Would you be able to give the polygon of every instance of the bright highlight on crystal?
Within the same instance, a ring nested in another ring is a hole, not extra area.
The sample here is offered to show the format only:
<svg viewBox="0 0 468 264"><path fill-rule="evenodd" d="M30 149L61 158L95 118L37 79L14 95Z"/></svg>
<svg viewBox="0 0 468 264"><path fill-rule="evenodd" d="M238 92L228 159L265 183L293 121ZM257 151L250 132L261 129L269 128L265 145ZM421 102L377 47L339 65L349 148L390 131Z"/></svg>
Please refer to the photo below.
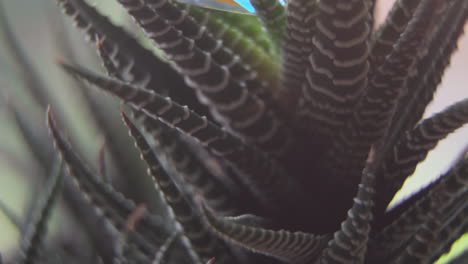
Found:
<svg viewBox="0 0 468 264"><path fill-rule="evenodd" d="M177 1L193 5L225 11L243 13L255 13L255 9L249 0L177 0ZM286 1L284 0L280 0L281 4L285 5Z"/></svg>

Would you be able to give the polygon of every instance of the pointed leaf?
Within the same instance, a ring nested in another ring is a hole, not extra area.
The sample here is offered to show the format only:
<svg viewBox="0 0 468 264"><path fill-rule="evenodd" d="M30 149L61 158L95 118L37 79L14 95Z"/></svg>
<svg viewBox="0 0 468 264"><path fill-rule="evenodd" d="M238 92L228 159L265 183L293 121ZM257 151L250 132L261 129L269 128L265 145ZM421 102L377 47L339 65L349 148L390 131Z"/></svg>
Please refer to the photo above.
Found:
<svg viewBox="0 0 468 264"><path fill-rule="evenodd" d="M234 224L253 227L262 228L269 228L269 226L273 227L274 225L273 220L258 216L250 214L242 214L244 215L232 216L228 216L224 217L224 219Z"/></svg>
<svg viewBox="0 0 468 264"><path fill-rule="evenodd" d="M200 27L174 6L167 1L152 1L148 2L152 9L135 0L129 1L120 0L119 2L126 8L147 34L166 54L169 59L174 62L179 72L185 77L188 84L197 90L197 94L203 102L208 104L216 119L245 139L256 144L266 151L277 154L283 153L291 141L290 133L278 117L278 113L267 107L265 101L250 93L245 80L250 80L250 76L236 76L234 69L238 69L245 75L251 74L240 63L239 57L234 56L228 49L222 49L220 42L207 34L205 27ZM168 14L174 14L175 17L169 18ZM184 26L184 28L177 29L177 26ZM180 20L180 23L169 22ZM194 26L187 29L187 25ZM252 87L261 87L257 84ZM153 10L158 10L156 14Z"/></svg>
<svg viewBox="0 0 468 264"><path fill-rule="evenodd" d="M219 236L228 241L252 251L276 258L289 263L308 263L314 261L322 251L329 239L329 236L318 236L301 232L291 232L283 230L277 231L244 225L238 223L227 218L221 218L214 215L204 207L204 214L210 226Z"/></svg>
<svg viewBox="0 0 468 264"><path fill-rule="evenodd" d="M143 0L144 3L166 22L175 29L181 31L183 36L194 41L194 45L202 50L211 54L214 62L221 65L228 67L234 79L246 81L245 84L250 91L257 90L265 92L276 90L277 86L277 74L278 70L277 65L267 53L257 47L250 37L243 34L243 32L235 29L235 25L232 27L213 16L208 12L201 8L189 8L187 12L183 12L184 6L179 5L175 2L163 0Z"/></svg>
<svg viewBox="0 0 468 264"><path fill-rule="evenodd" d="M218 212L228 215L232 215L238 210L239 206L234 204L234 198L229 190L214 176L207 169L200 161L189 147L181 138L176 130L167 126L159 120L155 120L143 114L142 113L143 127L159 145L164 152L167 159L174 163L177 173L184 183L191 185L195 190L195 194L200 195L207 204Z"/></svg>
<svg viewBox="0 0 468 264"><path fill-rule="evenodd" d="M113 24L108 18L100 14L95 8L88 4L83 0L57 0L64 13L73 18L76 27L81 28L90 40L96 43L100 40L102 49L111 54L111 58L115 63L119 65L119 72L126 80L137 84L141 87L155 89L159 92L166 93L165 89L169 89L180 85L184 86L184 82L174 70L170 68L168 64L164 62L153 54L153 52L145 48L132 36L122 28Z"/></svg>
<svg viewBox="0 0 468 264"><path fill-rule="evenodd" d="M170 99L148 91L138 89L127 84L109 79L95 74L82 68L62 64L65 70L79 77L116 96L133 108L143 112L152 118L160 120L171 127L175 127L187 135L199 141L200 145L205 147L214 155L226 159L231 166L245 176L242 179L246 185L265 207L271 210L278 210L288 201L300 201L300 197L304 195L303 189L290 177L286 177L286 172L277 162L255 148L248 146L241 140L190 110L185 106L180 105Z"/></svg>
<svg viewBox="0 0 468 264"><path fill-rule="evenodd" d="M429 103L433 98L435 92L441 81L445 70L450 62L450 57L456 49L457 45L457 40L462 36L468 10L468 2L460 1L450 1L449 6L441 16L440 23L428 45L427 50L422 51L414 70L414 73L410 75L406 85L407 92L400 99L390 126L388 135L386 141L390 144L394 144L402 135L407 130L412 129L417 122L421 119L425 109Z"/></svg>
<svg viewBox="0 0 468 264"><path fill-rule="evenodd" d="M84 1L73 1L78 8L77 10L84 18L89 20L89 24L84 29L94 28L104 35L96 40L99 54L107 71L121 80L129 81L135 85L148 89L152 89L172 96L192 106L199 111L204 113L208 113L207 109L196 101L193 89L185 85L183 78L164 61L157 57L150 51L142 46L129 34L122 29L109 22L107 18L101 15ZM112 140L112 134L107 137L111 140L109 146L112 148L122 145ZM117 153L127 153L123 149ZM139 171L138 175L146 175ZM132 189L142 189L136 186ZM128 176L132 173L126 173Z"/></svg>
<svg viewBox="0 0 468 264"><path fill-rule="evenodd" d="M46 125L43 132L38 125L34 125L26 116L27 112L25 108L17 109L19 106L18 102L10 103L5 103L11 112L12 116L25 140L27 147L38 152L35 160L30 162L37 161L39 166L34 168L33 174L38 180L42 180L46 179L46 171L50 169L53 165L53 147L43 138L47 135ZM79 194L74 189L71 184L65 184L63 195L67 206L70 206L73 217L80 217L84 224L85 228L88 231L92 229L95 231L96 227L91 227L88 223L93 221L94 217L91 211L84 206ZM106 247L101 242L97 247L103 258L108 260L108 251L105 251ZM26 210L26 219L29 219L34 212L33 203L29 203L30 205ZM36 201L40 190L36 190L31 195L33 201ZM98 236L96 232L87 232L90 236L93 242ZM102 232L98 235L101 235L106 232Z"/></svg>
<svg viewBox="0 0 468 264"><path fill-rule="evenodd" d="M132 83L140 87L153 90L172 97L204 114L208 113L207 108L199 103L192 88L188 87L182 77L166 62L160 59L149 50L144 47L131 35L122 28L110 22L108 18L99 13L95 8L88 4L83 0L56 0L62 8L64 13L72 17L77 27L83 30L89 39L97 44L100 42L100 54L102 58L113 64L117 75L124 80ZM106 61L104 63L107 69Z"/></svg>
<svg viewBox="0 0 468 264"><path fill-rule="evenodd" d="M101 15L92 7L82 0L56 0L64 13L73 18L74 25L85 32L88 39L93 41L110 36L108 41L105 46L109 49L115 50L117 54L113 57L118 57L121 68L123 68L127 78L131 78L134 81L146 85L150 84L150 78L145 77L148 73L137 75L130 64L135 63L140 63L143 65L156 68L155 65L147 62L151 60L152 53L143 48L130 36L122 29L114 25L105 17ZM121 139L126 137L116 129L118 118L107 113L110 105L108 101L104 101L102 97L98 97L80 83L72 81L71 86L83 96L85 103L84 108L88 109L90 119L104 138L108 141L109 159L110 166L114 172L114 179L116 183L126 195L136 200L141 200L147 197L146 193L141 191L135 194L134 190L142 185L138 179L133 182L136 187L131 188L128 179L125 175L141 174L141 168L132 164L134 160L131 153L127 153L128 144ZM68 58L77 61L76 55L69 52L64 54ZM72 50L73 41L68 40L68 47L62 47ZM66 34L60 34L62 40L66 40ZM140 60L133 58L139 56ZM112 37L117 40L114 43ZM56 39L61 38L56 35ZM120 33L121 37L117 37Z"/></svg>
<svg viewBox="0 0 468 264"><path fill-rule="evenodd" d="M413 173L417 166L437 144L439 141L468 122L468 98L453 105L441 112L431 117L424 120L412 130L407 132L399 141L383 165L382 172L383 177L382 182L378 189L377 200L378 198L378 210L377 214L383 214L386 208L396 192L400 189L405 179Z"/></svg>
<svg viewBox="0 0 468 264"><path fill-rule="evenodd" d="M401 255L398 258L399 263L406 263L410 264L415 263L427 263L431 256L433 251L441 241L439 236L439 232L442 231L447 222L443 220L445 216L443 211L439 211L431 210L426 216L425 222L419 227ZM454 216L463 217L465 220L468 215L468 208L465 201L467 201L468 195L464 195L463 210ZM465 192L468 194L468 191Z"/></svg>
<svg viewBox="0 0 468 264"><path fill-rule="evenodd" d="M196 211L179 190L175 183L162 167L160 162L141 133L137 129L126 116L122 111L122 116L126 125L129 129L130 135L135 139L135 145L141 153L141 157L147 164L148 168L148 172L153 178L159 189L163 194L166 200L167 204L171 207L176 219L181 225L184 231L184 235L188 238L194 251L203 259L214 257L221 259L228 258L229 254L224 246L214 237L210 234L204 225L202 219L198 216Z"/></svg>
<svg viewBox="0 0 468 264"><path fill-rule="evenodd" d="M386 258L391 254L398 254L395 252L402 252L401 250L407 248L402 246L410 240L418 229L427 222L427 228L434 223L430 221L438 221L436 216L444 216L449 217L453 208L457 209L459 202L457 198L462 192L466 192L466 188L468 185L468 160L466 156L454 166L455 167L445 174L434 183L428 186L427 194L423 196L418 200L409 208L396 220L380 232L372 244L377 248L376 253L380 252L382 258ZM462 198L461 203L462 207L466 205ZM429 229L437 230L434 227ZM440 217L442 222L444 217ZM456 205L454 208L450 205Z"/></svg>
<svg viewBox="0 0 468 264"><path fill-rule="evenodd" d="M416 9L422 0L396 0L385 21L378 29L374 35L374 38L371 44L371 58L373 67L377 68L383 64L386 56L392 52L393 46L397 41L400 36L405 30L408 24L413 17Z"/></svg>
<svg viewBox="0 0 468 264"><path fill-rule="evenodd" d="M447 224L445 225L443 229L438 232L437 240L438 244L436 248L431 254L431 258L428 262L434 262L438 259L444 254L448 252L455 241L468 232L468 224L466 220L468 216L468 211L466 206L462 213L459 214L455 217Z"/></svg>
<svg viewBox="0 0 468 264"><path fill-rule="evenodd" d="M158 120L151 119L140 112L137 112L137 114L143 118L145 128L162 147L165 148L166 152L171 152L172 160L182 160L182 162L176 162L176 168L178 163L184 166L178 168L182 178L191 184L193 184L196 189L202 192L211 205L217 207L218 210L223 210L227 213L233 212L233 205L228 203L233 199L229 199L229 192L217 181L210 174L203 166L198 164L200 162L192 155L190 155L191 151L181 142L176 130L168 127ZM102 42L98 39L98 50L106 68L110 76L119 76L118 72L104 49L102 49ZM124 78L118 78L122 80Z"/></svg>
<svg viewBox="0 0 468 264"><path fill-rule="evenodd" d="M352 207L349 211L346 219L341 226L341 230L337 231L328 246L324 251L321 258L324 263L363 263L365 258L373 216L372 212L374 203L375 187L375 172L376 160L372 157L367 166L364 170L359 188Z"/></svg>
<svg viewBox="0 0 468 264"><path fill-rule="evenodd" d="M60 153L68 169L69 174L76 180L76 183L85 197L97 211L100 211L109 222L118 230L122 229L126 222L127 216L131 215L136 206L133 202L124 198L123 195L114 190L111 186L99 181L95 175L90 169L86 167L73 151L70 146L57 129L50 110L48 112L48 124L51 135L53 137L55 146ZM143 232L132 232L128 234L134 242L138 244L138 248L144 252L150 258L152 258L152 254L155 250L153 244L162 244L161 237L166 236L166 232L163 227L162 219L148 214L144 214L141 219L140 226Z"/></svg>
<svg viewBox="0 0 468 264"><path fill-rule="evenodd" d="M423 43L433 21L433 14L440 1L436 0L426 0L419 7L409 25L394 46L392 51L385 62L378 70L374 72L370 80L368 91L351 116L328 152L329 166L338 179L350 181L349 184L354 184L366 160L371 145L378 142L384 145L378 148L385 153L389 145L385 145L382 140L387 129L399 97L402 91L408 72L416 59L418 50ZM339 164L339 166L332 165Z"/></svg>
<svg viewBox="0 0 468 264"><path fill-rule="evenodd" d="M31 263L35 263L40 250L43 245L43 241L47 231L47 224L53 207L60 194L64 173L62 173L62 162L58 160L55 164L51 172L42 195L33 208L35 210L31 218L27 222L24 234L22 238L21 247L24 254L24 258L22 263L28 264Z"/></svg>

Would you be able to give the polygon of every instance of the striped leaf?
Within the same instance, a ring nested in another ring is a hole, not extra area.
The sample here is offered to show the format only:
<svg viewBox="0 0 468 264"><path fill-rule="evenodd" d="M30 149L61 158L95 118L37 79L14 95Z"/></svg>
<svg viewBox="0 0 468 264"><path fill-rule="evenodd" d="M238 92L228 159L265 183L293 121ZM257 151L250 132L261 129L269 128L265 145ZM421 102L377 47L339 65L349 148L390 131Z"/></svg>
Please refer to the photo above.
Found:
<svg viewBox="0 0 468 264"><path fill-rule="evenodd" d="M315 20L318 14L317 1L293 0L288 2L288 6L286 12L285 39L282 48L281 90L279 98L286 109L290 110L292 114L296 112L296 108L290 109L290 105L295 105L302 96L302 86L305 81L305 74L304 70L308 64L307 59L312 51L312 41L315 30Z"/></svg>
<svg viewBox="0 0 468 264"><path fill-rule="evenodd" d="M291 232L283 230L277 231L244 225L238 223L227 218L221 218L216 216L204 207L204 214L212 229L221 237L226 240L252 251L276 258L289 263L308 263L316 260L320 253L327 243L329 236L318 236L301 232Z"/></svg>
<svg viewBox="0 0 468 264"><path fill-rule="evenodd" d="M226 188L223 183L218 180L200 161L186 143L181 138L177 131L169 127L160 121L150 118L141 112L142 125L145 130L159 146L164 153L166 158L174 164L177 174L182 180L184 184L188 184L194 188L194 195L200 195L207 204L214 210L222 214L231 215L240 209L240 205L233 202L236 200L232 195L231 191Z"/></svg>
<svg viewBox="0 0 468 264"><path fill-rule="evenodd" d="M383 214L388 204L399 189L400 189L407 177L413 173L419 163L424 160L430 150L434 148L439 141L468 122L468 100L466 99L453 105L441 112L431 117L424 120L413 129L407 132L403 138L398 142L382 167L382 180L378 189L377 201L378 203L378 214Z"/></svg>
<svg viewBox="0 0 468 264"><path fill-rule="evenodd" d="M352 182L356 182L356 177L363 166L371 145L381 140L386 132L398 99L402 91L408 73L416 60L418 50L424 45L425 37L429 31L433 22L433 14L438 4L440 4L438 0L426 0L419 7L410 23L395 45L392 51L385 62L373 75L369 83L369 89L365 96L332 145L328 153L330 164L334 164L337 160L346 161L338 166L331 168L338 179L346 179ZM381 151L386 151L388 145L384 148L380 148ZM352 148L354 151L347 151Z"/></svg>
<svg viewBox="0 0 468 264"><path fill-rule="evenodd" d="M163 194L167 203L171 208L175 215L176 220L181 224L185 235L190 242L192 248L200 257L206 261L210 258L214 257L218 259L222 262L228 261L232 257L222 243L221 243L214 237L208 231L204 225L203 221L197 214L193 207L180 191L175 183L162 167L160 162L153 152L149 145L143 136L127 117L123 112L122 115L125 123L129 129L130 135L134 138L136 146L140 152L142 158L146 163L148 167L148 172L153 178L159 189Z"/></svg>
<svg viewBox="0 0 468 264"><path fill-rule="evenodd" d="M374 34L371 46L371 51L370 55L374 68L377 68L385 62L385 57L389 55L393 50L393 46L407 27L410 21L413 17L418 6L423 1L419 0L397 0L390 11L385 21Z"/></svg>
<svg viewBox="0 0 468 264"><path fill-rule="evenodd" d="M185 182L193 185L193 187L203 194L207 202L214 207L227 213L233 212L234 208L232 204L233 199L228 195L229 193L221 183L217 181L197 159L187 147L185 142L181 141L177 131L170 128L160 121L152 119L141 112L135 112L135 115L142 118L144 127L147 132L152 135L154 140L159 143L165 151L167 158L174 162L178 171ZM108 75L117 77L121 80L125 79L118 75L118 71L105 50L102 49L101 42L98 40L98 50L108 74Z"/></svg>
<svg viewBox="0 0 468 264"><path fill-rule="evenodd" d="M441 229L439 229L437 237L435 241L438 241L437 245L432 253L430 253L430 257L429 262L434 262L438 260L441 256L449 251L454 242L460 238L460 237L468 232L468 224L466 220L468 216L468 211L465 206L462 213L459 214L452 219Z"/></svg>
<svg viewBox="0 0 468 264"><path fill-rule="evenodd" d="M440 24L429 43L426 50L421 54L415 67L414 71L410 76L405 87L407 91L400 99L391 123L386 141L392 144L407 130L412 129L415 124L421 119L425 109L429 103L433 98L435 92L442 79L445 70L449 64L450 60L450 56L456 49L457 45L457 41L462 35L464 26L468 12L468 4L464 1L451 1L445 12L441 15Z"/></svg>
<svg viewBox="0 0 468 264"><path fill-rule="evenodd" d="M336 134L338 128L342 126L355 107L357 102L363 94L368 82L367 75L369 71L369 44L371 16L369 10L369 1L359 0L354 1L342 0L322 0L317 2L318 14L315 20L315 31L312 41L313 51L308 57L308 66L305 72L306 82L302 85L303 97L300 115L304 115L310 119L310 126L321 133L327 133L331 137Z"/></svg>
<svg viewBox="0 0 468 264"><path fill-rule="evenodd" d="M211 54L213 61L218 64L228 66L233 78L237 80L243 80L249 90L274 90L277 85L277 65L267 53L257 47L250 37L244 35L242 30L238 30L236 25L230 26L217 16L211 16L211 12L207 12L203 9L199 8L192 8L178 5L167 0L144 0L143 2L170 25L175 29L180 31L186 37L193 40L195 45L202 50Z"/></svg>
<svg viewBox="0 0 468 264"><path fill-rule="evenodd" d="M432 263L466 232L467 194L466 152L451 170L386 213L387 204L402 183L438 141L468 121L467 98L434 116L419 122L439 83L466 23L468 4L467 0L397 0L383 25L373 33L375 0L291 0L283 7L275 0L253 0L258 14L225 14L225 10L207 10L200 6L241 6L237 0L117 0L136 22L138 28L114 24L87 0L55 0L95 46L109 77L58 61L67 73L116 97L139 124L134 126L125 116L126 129L109 107L115 103L88 90L84 85L69 87L79 92L79 98L59 98L64 105L85 101L83 108L94 123L82 126L89 134L96 128L102 139L90 149L91 141L69 143L57 128L50 111L48 115L49 130L73 181L65 182L64 198L72 229L61 229L58 236L26 254L40 263L111 263L115 264L180 263L194 264L239 263ZM32 109L44 107L55 88L39 93L25 70L30 69L10 27L2 24L12 58L30 85L25 94L34 96L32 105L19 105L24 100L13 100L6 124L16 124L34 155L24 155L25 163L11 159L10 150L0 150L15 163L13 169L38 162L39 168L34 174L41 178L51 169L53 149L46 145L45 127L39 127ZM81 53L59 33L53 42L72 61L81 61ZM70 145L77 146L81 154L97 151L97 169L90 169ZM130 148L131 138L124 135L129 129L145 161L138 160L136 148ZM48 32L58 32L52 13L48 12ZM36 219L37 212L27 209L26 219ZM114 188L102 175L116 179ZM146 162L150 175L139 170ZM147 37L139 41L141 28ZM25 21L16 17L13 26ZM75 121L79 114L67 119Z"/></svg>
<svg viewBox="0 0 468 264"><path fill-rule="evenodd" d="M375 173L376 160L371 160L368 165L364 170L362 174L362 179L352 207L348 212L346 220L342 224L340 230L334 233L333 239L331 240L321 256L321 263L364 263L373 217L372 210L374 205L375 185L376 178Z"/></svg>
<svg viewBox="0 0 468 264"><path fill-rule="evenodd" d="M451 222L447 220L447 214L446 210L440 210L434 206L427 214L426 212L424 223L420 225L410 240L402 253L398 256L397 260L400 263L425 263L429 260L434 249L436 249L440 242L439 232L443 230L447 232L450 231L444 227ZM457 207L458 211L454 214L449 214L451 219L455 219L458 217L462 217L466 219L468 208L465 201L468 199L468 191L465 189L465 195L463 195L463 202ZM437 199L449 199L449 201L454 201L453 197L443 196L448 194L440 192L436 198ZM452 234L448 234L449 238L453 239ZM467 186L465 178L465 188ZM465 175L468 175L465 170ZM438 203L436 201L432 203Z"/></svg>
<svg viewBox="0 0 468 264"><path fill-rule="evenodd" d="M137 206L131 201L124 198L123 195L114 190L111 186L101 182L92 171L83 164L73 151L70 146L57 129L50 110L48 112L48 122L49 130L54 141L55 145L67 167L69 175L73 177L75 182L82 192L84 196L99 213L104 216L107 221L109 221L117 231L124 231L127 221L127 217L132 215ZM162 219L153 215L143 214L140 225L142 232L131 232L128 234L131 239L132 243L136 243L138 247L148 258L152 258L152 252L156 251L154 244L162 244L162 237L167 236L167 231L164 230Z"/></svg>
<svg viewBox="0 0 468 264"><path fill-rule="evenodd" d="M205 107L199 104L192 89L186 85L182 77L166 62L159 58L151 51L144 47L131 35L122 28L111 23L108 18L102 15L93 7L88 4L83 0L57 0L61 7L64 13L73 18L75 26L84 31L89 40L95 43L100 42L101 56L106 56L113 63L121 78L140 87L153 90L163 94L168 95L202 112L206 112Z"/></svg>
<svg viewBox="0 0 468 264"><path fill-rule="evenodd" d="M65 70L89 82L121 99L134 109L143 112L151 118L160 120L170 127L177 128L188 136L193 138L214 155L223 158L236 170L243 175L242 181L268 210L279 210L288 201L297 202L304 194L301 187L291 177L285 177L286 173L278 163L267 155L254 148L248 146L241 140L195 113L186 107L178 104L170 99L151 92L135 88L127 84L109 79L98 75L84 69L62 64Z"/></svg>
<svg viewBox="0 0 468 264"><path fill-rule="evenodd" d="M129 184L124 179L126 175L135 173L139 168L130 166L133 161L131 154L125 151L128 145L122 142L126 134L119 133L115 133L115 117L105 113L109 108L107 103L103 102L102 98L97 97L81 83L72 80L71 84L73 90L78 90L85 100L85 108L89 109L93 123L108 143L110 167L115 171L114 175L118 186L126 186ZM101 15L91 6L82 0L57 0L57 4L62 8L63 13L73 19L74 25L85 33L88 41L96 41L107 36L113 36L115 40L117 36L122 35L116 42L112 42L112 46L118 51L120 46L127 50L131 47L137 50L133 53L142 53L139 57L144 57L146 61L135 61L150 66L155 66L145 63L150 60L151 53L148 51L138 52L138 43L122 29L113 25L107 18ZM120 56L121 68L125 68L127 78L134 79L142 84L149 84L144 76L136 76L133 72L129 72L128 66L128 62L133 61L132 56L124 55ZM68 47L61 47L70 50L63 55L77 62L76 54L72 54L72 43L69 39ZM122 190L127 193L131 198L140 199L126 189ZM67 40L65 34L61 34L62 42ZM110 44L105 46L109 47Z"/></svg>
<svg viewBox="0 0 468 264"><path fill-rule="evenodd" d="M188 14L207 28L206 33L203 37L198 40L202 49L206 44L216 40L219 45L218 50L208 50L212 55L213 60L218 64L228 66L233 77L238 80L245 81L245 85L249 92L257 96L264 101L268 105L272 104L271 100L272 95L278 88L278 76L279 66L275 61L278 57L277 51L270 47L264 49L257 44L266 33L258 29L251 33L259 34L260 39L257 40L245 34L253 30L246 27L246 26L239 28L238 23L234 24L234 20L230 24L225 22L224 16L217 16L204 12L196 8L189 8ZM230 60L230 65L224 64ZM206 23L203 22L206 18Z"/></svg>
<svg viewBox="0 0 468 264"><path fill-rule="evenodd" d="M379 256L386 259L390 256L397 257L401 254L401 258L411 258L412 253L405 250L412 250L406 244L414 243L412 247L417 247L417 243L425 243L423 240L411 242L411 240L417 232L424 232L428 230L438 232L443 225L449 220L454 213L457 214L457 209L466 207L466 187L468 184L468 161L466 156L451 169L436 182L428 186L427 194L419 199L398 218L392 223L386 227L376 236L375 240L372 244L381 250L374 250L374 253L386 252ZM430 254L421 254L421 256L430 257ZM465 198L458 199L460 196Z"/></svg>
<svg viewBox="0 0 468 264"><path fill-rule="evenodd" d="M190 23L189 17L164 0L150 2L153 9L136 1L127 1L119 0L144 30L149 37L162 49L170 60L174 62L179 72L185 77L188 84L197 90L202 102L209 103L214 116L231 130L269 152L278 154L284 152L290 141L289 130L284 127L274 110L266 108L265 102L258 97L249 93L245 82L252 77L246 76L236 76L236 67L241 67L238 57L234 56L230 50L222 48L221 43L208 35L204 28L196 25L192 28L178 30L175 23L169 21L179 19L181 23ZM163 11L156 13L152 10L174 10L175 17L166 20ZM250 73L240 70L243 75Z"/></svg>
<svg viewBox="0 0 468 264"><path fill-rule="evenodd" d="M24 233L21 242L21 246L24 256L21 263L28 264L37 263L38 256L42 246L43 246L43 241L47 232L47 224L51 214L54 205L60 194L64 173L62 173L62 162L58 160L55 164L50 174L42 195L34 206L34 210L33 214L26 224Z"/></svg>

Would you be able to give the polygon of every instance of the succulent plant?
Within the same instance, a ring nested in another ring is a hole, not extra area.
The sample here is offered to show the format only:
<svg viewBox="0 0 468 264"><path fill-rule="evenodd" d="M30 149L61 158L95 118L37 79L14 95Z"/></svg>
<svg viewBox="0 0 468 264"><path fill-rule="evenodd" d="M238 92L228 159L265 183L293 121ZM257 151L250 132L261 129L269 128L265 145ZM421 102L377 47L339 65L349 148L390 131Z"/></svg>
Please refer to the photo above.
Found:
<svg viewBox="0 0 468 264"><path fill-rule="evenodd" d="M0 16L6 47L17 65L34 105L23 108L16 96L2 101L31 153L37 169L31 172L37 182L45 182L45 186L36 189L25 217L19 217L5 204L2 209L21 232L20 254L13 255L11 260L23 263L433 263L467 230L468 155L464 152L449 171L391 210L387 207L403 183L439 141L468 122L468 99L463 99L430 118L422 119L423 112L433 97L465 25L468 13L468 0L397 0L382 26L374 30L374 0L291 0L284 6L277 0L252 0L256 15L227 12L169 0L117 0L144 33L131 26L117 25L85 0L55 0L63 12L96 48L106 74L79 64L71 43L62 33L56 36L65 54L56 64L76 80L63 82L59 85L74 87L74 92L84 99L84 110L105 141L100 147L98 162L94 162L75 128L68 124L69 138L61 129L73 116L62 114L54 98L16 39L2 8ZM45 239L50 212L61 196L68 211L67 228L49 240ZM119 99L122 123L115 103L87 87L96 88ZM37 112L46 112L47 127L37 126ZM463 254L451 263L462 263L467 256Z"/></svg>

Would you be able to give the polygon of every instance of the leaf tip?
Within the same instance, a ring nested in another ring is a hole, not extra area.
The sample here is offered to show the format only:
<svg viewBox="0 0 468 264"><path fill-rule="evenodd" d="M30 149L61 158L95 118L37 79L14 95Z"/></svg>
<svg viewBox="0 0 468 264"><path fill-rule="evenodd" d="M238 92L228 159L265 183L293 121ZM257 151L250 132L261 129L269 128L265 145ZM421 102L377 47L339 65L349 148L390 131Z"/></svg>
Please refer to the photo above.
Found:
<svg viewBox="0 0 468 264"><path fill-rule="evenodd" d="M146 204L139 204L131 213L128 217L125 224L125 232L127 233L132 232L136 232L136 227L138 223L148 211Z"/></svg>
<svg viewBox="0 0 468 264"><path fill-rule="evenodd" d="M50 103L48 106L47 104L46 111L46 115L47 123L50 127L51 122L53 122L53 115Z"/></svg>
<svg viewBox="0 0 468 264"><path fill-rule="evenodd" d="M133 125L126 113L124 111L122 107L121 106L119 110L122 118L122 119L127 127L131 128Z"/></svg>
<svg viewBox="0 0 468 264"><path fill-rule="evenodd" d="M58 137L58 132L57 130L53 112L51 108L50 104L48 104L46 110L46 123L50 134L54 140Z"/></svg>

